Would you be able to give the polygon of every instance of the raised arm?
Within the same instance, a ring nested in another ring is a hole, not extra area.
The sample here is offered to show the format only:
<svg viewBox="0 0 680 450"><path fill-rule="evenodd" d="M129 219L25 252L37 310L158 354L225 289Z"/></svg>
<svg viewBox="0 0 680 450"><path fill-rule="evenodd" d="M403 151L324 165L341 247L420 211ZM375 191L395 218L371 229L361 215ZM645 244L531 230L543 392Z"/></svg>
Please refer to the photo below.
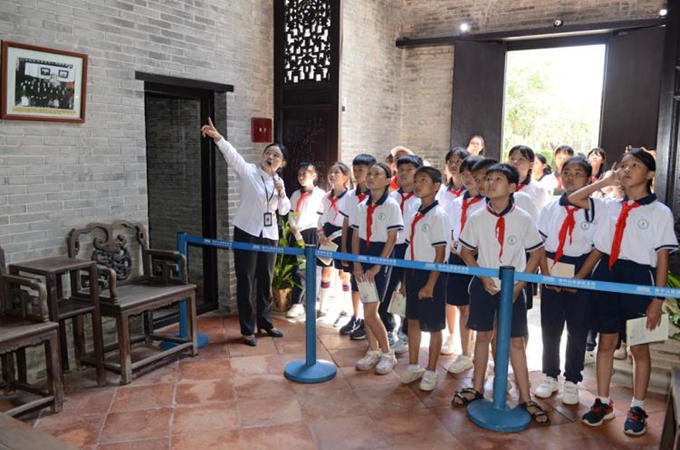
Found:
<svg viewBox="0 0 680 450"><path fill-rule="evenodd" d="M233 145L224 139L222 135L218 132L210 118L208 118L208 125L204 125L201 129L202 136L212 138L227 162L239 175L243 174L248 164L240 154L233 146Z"/></svg>
<svg viewBox="0 0 680 450"><path fill-rule="evenodd" d="M580 189L568 195L567 199L569 203L580 208L586 209L590 209L590 203L589 199L592 194L609 186L613 186L619 183L620 176L619 170L611 170L606 172L602 178L594 183L587 185Z"/></svg>

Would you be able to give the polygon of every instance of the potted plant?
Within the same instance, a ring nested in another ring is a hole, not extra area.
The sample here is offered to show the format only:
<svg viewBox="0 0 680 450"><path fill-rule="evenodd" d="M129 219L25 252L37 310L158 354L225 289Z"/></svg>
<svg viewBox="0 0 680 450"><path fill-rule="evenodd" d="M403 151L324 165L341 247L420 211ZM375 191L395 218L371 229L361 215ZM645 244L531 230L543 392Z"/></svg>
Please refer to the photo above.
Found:
<svg viewBox="0 0 680 450"><path fill-rule="evenodd" d="M292 301L292 289L297 286L302 287L293 280L293 275L301 263L294 255L277 254L272 282L272 288L274 299L273 309L278 312L284 313L290 308ZM289 222L284 217L280 217L278 222L280 233L279 246L284 247L289 247L295 240L291 239L292 233Z"/></svg>

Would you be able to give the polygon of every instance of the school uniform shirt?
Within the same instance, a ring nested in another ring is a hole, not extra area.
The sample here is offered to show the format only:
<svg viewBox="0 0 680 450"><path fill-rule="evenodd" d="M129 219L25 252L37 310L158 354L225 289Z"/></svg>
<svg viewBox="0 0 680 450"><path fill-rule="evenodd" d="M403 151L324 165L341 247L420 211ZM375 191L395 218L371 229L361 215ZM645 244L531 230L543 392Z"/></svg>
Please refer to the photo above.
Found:
<svg viewBox="0 0 680 450"><path fill-rule="evenodd" d="M561 178L554 173L551 173L544 176L541 180L541 184L548 192L549 196L554 196L554 190L558 188L562 189Z"/></svg>
<svg viewBox="0 0 680 450"><path fill-rule="evenodd" d="M436 252L436 248L442 246L447 247L449 240L449 220L446 213L437 201L425 208L420 208L406 219L404 230L408 236L406 242L408 245L405 256L405 260L414 260L432 262L435 260Z"/></svg>
<svg viewBox="0 0 680 450"><path fill-rule="evenodd" d="M409 193L404 193L400 187L399 189L390 193L390 195L399 205L403 220L405 223L407 218L415 214L420 206L421 200L417 197L413 191ZM408 237L408 229L405 228L400 230L397 236L396 245L405 244Z"/></svg>
<svg viewBox="0 0 680 450"><path fill-rule="evenodd" d="M320 217L320 227L327 223L335 227L342 227L345 215L344 217L341 213L341 209L344 201L348 196L349 190L345 189L340 195L335 196L332 189L323 196L317 213Z"/></svg>
<svg viewBox="0 0 680 450"><path fill-rule="evenodd" d="M527 194L533 202L538 212L551 200L545 188L538 184L534 182L530 182L526 184L522 182L518 187L519 192L523 192Z"/></svg>
<svg viewBox="0 0 680 450"><path fill-rule="evenodd" d="M230 143L223 138L217 144L218 148L231 168L235 170L240 179L241 200L233 221L234 226L253 236L276 240L280 239L276 217L277 210L280 215L285 215L290 211L291 205L290 200L286 197L279 197L276 190L273 177L266 172L258 165L247 162ZM269 213L273 216L271 226L265 226L264 221L265 213Z"/></svg>
<svg viewBox="0 0 680 450"><path fill-rule="evenodd" d="M451 246L454 246L460 253L461 246L459 242L460 234L467 224L468 220L473 213L486 206L486 202L484 196L480 195L472 198L467 190L464 194L454 200L446 211L450 221L450 240Z"/></svg>
<svg viewBox="0 0 680 450"><path fill-rule="evenodd" d="M545 240L544 247L547 252L557 253L560 246L562 256L577 257L590 253L593 247L593 240L600 211L595 205L594 200L590 199L590 209L582 209L567 203L566 194L549 203L540 211L538 225L539 232Z"/></svg>
<svg viewBox="0 0 680 450"><path fill-rule="evenodd" d="M349 224L355 231L358 230L359 238L365 241L369 247L372 242L384 244L387 240L389 230L403 230L404 224L399 205L393 198L391 198L386 190L379 200L369 209L372 200L370 196L358 205L354 218L354 222ZM371 209L372 213L368 214Z"/></svg>
<svg viewBox="0 0 680 450"><path fill-rule="evenodd" d="M345 200L344 200L340 209L340 213L347 218L350 226L354 223L357 210L359 203L364 202L369 196L370 192L368 189L364 191L360 191L358 187L357 188L350 190L346 196ZM348 246L352 244L348 242Z"/></svg>
<svg viewBox="0 0 680 450"><path fill-rule="evenodd" d="M469 249L478 251L477 260L480 267L491 268L499 268L505 265L514 266L516 271L524 271L526 267L526 253L534 251L542 247L543 242L534 221L528 213L516 206L512 200L506 209L499 214L492 211L489 202L484 208L477 211L470 216L459 238L460 243ZM500 282L499 278L492 278L496 287L500 289Z"/></svg>
<svg viewBox="0 0 680 450"><path fill-rule="evenodd" d="M537 223L539 218L539 214L538 210L535 205L533 200L528 193L523 191L513 193L513 198L515 205L523 210L528 213L535 223Z"/></svg>
<svg viewBox="0 0 680 450"><path fill-rule="evenodd" d="M657 251L668 248L672 253L678 249L678 242L674 230L674 221L672 212L667 206L657 200L655 194L651 194L634 202L627 199L613 200L591 199L597 208L601 208L599 218L594 237L594 246L604 254L611 255L614 247L614 242L617 225L625 203L629 206L637 204L628 213L620 242L618 259L623 259L632 261L638 264L656 267L657 263Z"/></svg>
<svg viewBox="0 0 680 450"><path fill-rule="evenodd" d="M290 197L291 209L289 220L299 231L315 228L318 226L318 211L321 205L325 192L321 189L315 186L312 190L308 192L301 189L295 191Z"/></svg>
<svg viewBox="0 0 680 450"><path fill-rule="evenodd" d="M455 199L463 195L465 191L464 187L454 188L449 184L445 185L443 183L435 197L435 198L443 208L447 211L449 211L451 205Z"/></svg>

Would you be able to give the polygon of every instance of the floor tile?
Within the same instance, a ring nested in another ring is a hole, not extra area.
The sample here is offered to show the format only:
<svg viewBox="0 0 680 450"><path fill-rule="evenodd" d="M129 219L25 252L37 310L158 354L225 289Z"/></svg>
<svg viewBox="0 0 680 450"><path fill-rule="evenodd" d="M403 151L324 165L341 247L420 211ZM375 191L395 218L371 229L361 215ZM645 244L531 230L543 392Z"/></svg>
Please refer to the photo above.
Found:
<svg viewBox="0 0 680 450"><path fill-rule="evenodd" d="M162 438L139 440L130 441L106 444L102 444L98 446L98 450L168 450L170 443L170 437Z"/></svg>
<svg viewBox="0 0 680 450"><path fill-rule="evenodd" d="M333 390L309 390L305 392L298 391L297 397L300 404L302 413L307 420L314 420L343 418L352 417L364 412L364 405L360 402L356 393L349 389L337 389Z"/></svg>
<svg viewBox="0 0 680 450"><path fill-rule="evenodd" d="M92 388L74 392L67 392L62 411L56 414L61 416L70 415L104 414L109 412L112 402L116 392L116 388ZM43 415L53 414L48 410L44 410Z"/></svg>
<svg viewBox="0 0 680 450"><path fill-rule="evenodd" d="M285 363L284 358L277 354L266 355L246 356L232 359L231 364L232 374L235 376L244 376L260 374L275 374L279 375L283 374L286 362Z"/></svg>
<svg viewBox="0 0 680 450"><path fill-rule="evenodd" d="M231 364L229 360L223 359L204 360L188 359L180 362L178 370L178 377L180 381L195 380L226 379L231 378Z"/></svg>
<svg viewBox="0 0 680 450"><path fill-rule="evenodd" d="M406 412L418 409L423 409L427 406L405 385L390 385L383 387L376 387L368 389L356 389L355 392L364 409L370 414L388 414L401 411Z"/></svg>
<svg viewBox="0 0 680 450"><path fill-rule="evenodd" d="M241 430L240 435L240 445L249 449L263 449L282 450L280 449L310 450L318 448L314 442L311 434L307 426L303 424L291 424L259 428L254 428Z"/></svg>
<svg viewBox="0 0 680 450"><path fill-rule="evenodd" d="M275 338L257 336L257 347L252 347L244 344L242 339L239 334L239 337L235 339L230 339L228 342L228 347L231 358L235 358L247 356L268 355L279 354L273 340Z"/></svg>
<svg viewBox="0 0 680 450"><path fill-rule="evenodd" d="M282 375L266 374L248 376L238 376L233 378L234 386L238 400L246 399L265 398L271 396L274 392L281 396L285 395L294 396L295 392L291 385L293 383L285 379Z"/></svg>
<svg viewBox="0 0 680 450"><path fill-rule="evenodd" d="M205 449L216 450L247 450L241 445L240 436L241 434L239 430L232 430L228 431L215 429L213 430L204 430L199 433L194 433L174 434L171 438L171 444L170 448L173 450L201 450Z"/></svg>
<svg viewBox="0 0 680 450"><path fill-rule="evenodd" d="M48 433L56 437L61 440L80 448L84 448L96 445L99 439L105 419L105 415L101 414L91 414L87 415L53 415L48 417L42 418L36 423L35 428Z"/></svg>
<svg viewBox="0 0 680 450"><path fill-rule="evenodd" d="M175 383L167 383L163 384L140 386L124 387L118 388L111 408L111 412L118 412L136 410L140 410L172 406L175 388Z"/></svg>
<svg viewBox="0 0 680 450"><path fill-rule="evenodd" d="M309 427L319 448L323 450L354 450L373 449L387 447L388 443L382 433L378 431L373 421L369 416L363 415L356 415L352 417L337 419L316 420L309 423Z"/></svg>
<svg viewBox="0 0 680 450"><path fill-rule="evenodd" d="M302 413L300 405L297 398L288 396L279 397L273 395L266 398L249 400L240 400L238 404L238 409L241 420L241 428L261 427L295 423L302 421Z"/></svg>
<svg viewBox="0 0 680 450"><path fill-rule="evenodd" d="M460 444L440 421L434 411L428 410L415 410L407 414L399 413L393 414L371 415L376 425L376 429L381 431L390 445L400 445L415 448L430 449L434 448L463 449L464 447Z"/></svg>
<svg viewBox="0 0 680 450"><path fill-rule="evenodd" d="M343 374L353 389L366 389L375 387L396 386L402 385L399 377L394 372L384 375L376 375L373 370L365 371L358 371L353 367L341 367L339 369Z"/></svg>
<svg viewBox="0 0 680 450"><path fill-rule="evenodd" d="M188 361L193 358L186 357L176 361L172 361L167 364L137 376L132 382L130 386L152 385L166 383L173 383L177 381L177 368L180 362L187 360Z"/></svg>
<svg viewBox="0 0 680 450"><path fill-rule="evenodd" d="M175 400L176 404L181 405L199 404L215 402L233 401L235 398L233 383L231 379L223 380L209 380L187 381L178 383L176 389Z"/></svg>
<svg viewBox="0 0 680 450"><path fill-rule="evenodd" d="M154 409L116 413L112 413L107 416L101 436L100 442L104 443L119 442L125 440L131 440L157 438L169 436L170 432L170 421L172 414L172 408L162 408L160 409Z"/></svg>
<svg viewBox="0 0 680 450"><path fill-rule="evenodd" d="M239 428L239 417L236 404L233 402L224 402L220 403L215 403L195 405L177 406L174 410L174 414L172 424L172 434L194 433L206 430L212 430L216 429L225 430L231 430Z"/></svg>

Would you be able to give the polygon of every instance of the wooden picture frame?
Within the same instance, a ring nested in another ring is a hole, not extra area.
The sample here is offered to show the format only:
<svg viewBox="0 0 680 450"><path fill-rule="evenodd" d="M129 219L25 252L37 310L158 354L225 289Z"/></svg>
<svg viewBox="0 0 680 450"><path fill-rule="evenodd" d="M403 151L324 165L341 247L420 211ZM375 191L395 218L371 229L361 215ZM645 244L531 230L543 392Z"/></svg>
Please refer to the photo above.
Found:
<svg viewBox="0 0 680 450"><path fill-rule="evenodd" d="M84 54L18 43L2 41L2 64L0 102L0 119L84 123L86 115L86 101L88 56Z"/></svg>

